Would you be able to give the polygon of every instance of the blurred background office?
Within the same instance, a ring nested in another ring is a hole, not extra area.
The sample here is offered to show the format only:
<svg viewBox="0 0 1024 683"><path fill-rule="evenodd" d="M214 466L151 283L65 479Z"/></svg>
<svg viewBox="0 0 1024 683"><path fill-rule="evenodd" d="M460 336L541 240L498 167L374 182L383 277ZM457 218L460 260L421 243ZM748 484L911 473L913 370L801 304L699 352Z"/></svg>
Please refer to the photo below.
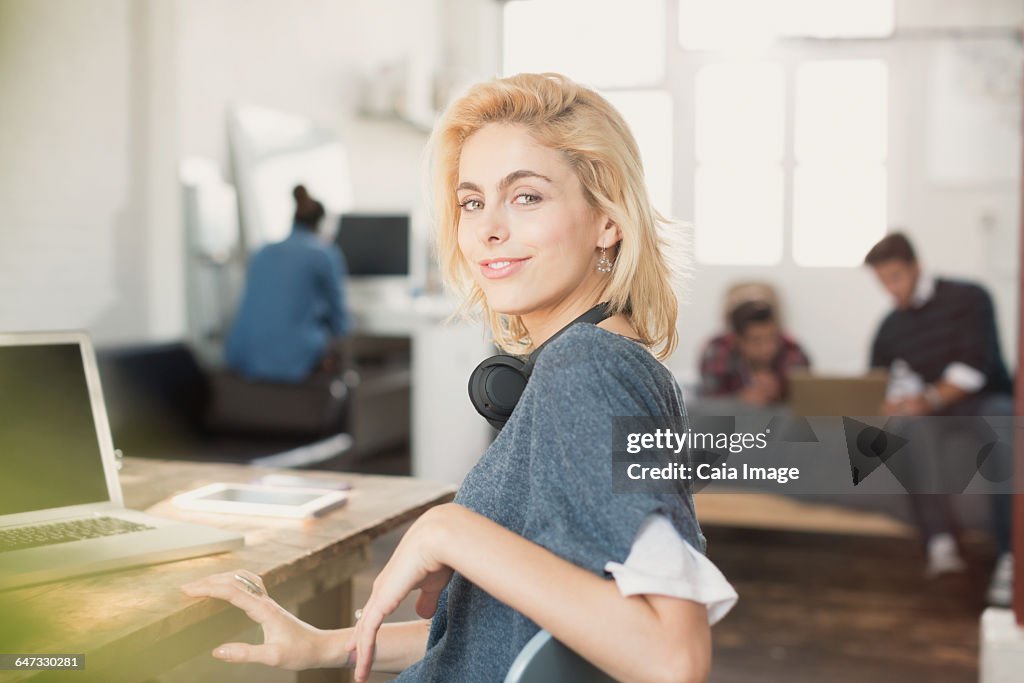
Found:
<svg viewBox="0 0 1024 683"><path fill-rule="evenodd" d="M868 371L872 338L892 302L862 260L889 230L906 230L929 271L980 283L992 294L1004 360L1015 373L1018 346L1024 2L1010 0L416 0L0 0L0 330L87 329L99 344L117 444L131 454L359 469L459 481L494 436L464 396L467 374L490 350L480 325L444 322L456 305L442 291L430 250L423 153L434 119L452 97L477 79L523 71L559 71L599 89L622 111L638 139L654 204L689 237L691 275L681 304L679 348L668 364L695 405L702 392L701 361L714 337L727 334L742 285L767 288L773 341L820 375L854 377ZM978 621L995 552L983 503L962 500L967 573L926 584L909 509L893 500L795 501L756 492L697 500L715 557L742 594L736 613L716 628L717 680L976 680L980 653ZM351 356L330 376L284 388L239 377L224 367L224 346L243 294L248 261L263 245L285 239L292 227L296 184L324 204L317 238L345 253ZM902 634L886 648L878 643L883 629ZM849 562L884 555L895 558L875 566Z"/></svg>

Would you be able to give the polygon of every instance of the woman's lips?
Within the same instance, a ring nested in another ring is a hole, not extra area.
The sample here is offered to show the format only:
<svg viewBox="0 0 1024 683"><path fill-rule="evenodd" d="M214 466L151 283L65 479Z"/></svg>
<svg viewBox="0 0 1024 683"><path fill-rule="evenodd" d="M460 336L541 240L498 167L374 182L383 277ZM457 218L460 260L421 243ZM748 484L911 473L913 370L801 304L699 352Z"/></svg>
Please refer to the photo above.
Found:
<svg viewBox="0 0 1024 683"><path fill-rule="evenodd" d="M481 271L486 278L491 279L500 279L513 275L522 269L528 258L520 259L493 259L485 262L480 265Z"/></svg>

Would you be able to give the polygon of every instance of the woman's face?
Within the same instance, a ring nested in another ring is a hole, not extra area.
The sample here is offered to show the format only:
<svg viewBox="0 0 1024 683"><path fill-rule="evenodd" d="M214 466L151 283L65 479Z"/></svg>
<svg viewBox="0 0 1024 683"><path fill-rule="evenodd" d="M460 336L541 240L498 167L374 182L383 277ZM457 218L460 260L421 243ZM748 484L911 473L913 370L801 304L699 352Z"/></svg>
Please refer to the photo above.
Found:
<svg viewBox="0 0 1024 683"><path fill-rule="evenodd" d="M619 238L619 229L587 203L578 177L562 153L538 144L522 125L488 124L465 141L460 159L457 200L461 206L457 241L477 284L482 288L490 308L508 315L564 317L594 303L608 276L595 270L600 247L611 247Z"/></svg>

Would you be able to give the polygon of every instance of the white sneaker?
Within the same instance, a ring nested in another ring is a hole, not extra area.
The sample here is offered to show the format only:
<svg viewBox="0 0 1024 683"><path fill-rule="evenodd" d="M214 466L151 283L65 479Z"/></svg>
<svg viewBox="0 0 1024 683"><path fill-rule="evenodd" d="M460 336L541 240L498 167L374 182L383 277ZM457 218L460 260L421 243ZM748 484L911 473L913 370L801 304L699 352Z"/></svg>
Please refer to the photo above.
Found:
<svg viewBox="0 0 1024 683"><path fill-rule="evenodd" d="M952 535L947 533L941 533L933 536L927 541L927 553L928 561L925 575L930 578L950 573L963 572L967 566L960 556L956 542Z"/></svg>
<svg viewBox="0 0 1024 683"><path fill-rule="evenodd" d="M1013 597L1013 557L1011 553L1007 552L1000 555L995 566L986 595L988 603L993 606L1006 607L1011 606Z"/></svg>

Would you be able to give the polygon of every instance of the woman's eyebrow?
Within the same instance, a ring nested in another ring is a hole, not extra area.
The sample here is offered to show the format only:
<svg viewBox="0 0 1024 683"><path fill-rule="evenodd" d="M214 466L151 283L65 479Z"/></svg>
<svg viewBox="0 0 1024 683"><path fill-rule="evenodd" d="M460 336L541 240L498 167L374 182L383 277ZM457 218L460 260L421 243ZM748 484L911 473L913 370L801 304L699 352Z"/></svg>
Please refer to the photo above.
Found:
<svg viewBox="0 0 1024 683"><path fill-rule="evenodd" d="M549 183L553 182L550 178L538 172L522 169L511 172L498 183L498 191L502 191L510 185L518 180L528 177L538 178ZM455 191L466 190L482 192L479 186L472 182L464 181L458 185Z"/></svg>

